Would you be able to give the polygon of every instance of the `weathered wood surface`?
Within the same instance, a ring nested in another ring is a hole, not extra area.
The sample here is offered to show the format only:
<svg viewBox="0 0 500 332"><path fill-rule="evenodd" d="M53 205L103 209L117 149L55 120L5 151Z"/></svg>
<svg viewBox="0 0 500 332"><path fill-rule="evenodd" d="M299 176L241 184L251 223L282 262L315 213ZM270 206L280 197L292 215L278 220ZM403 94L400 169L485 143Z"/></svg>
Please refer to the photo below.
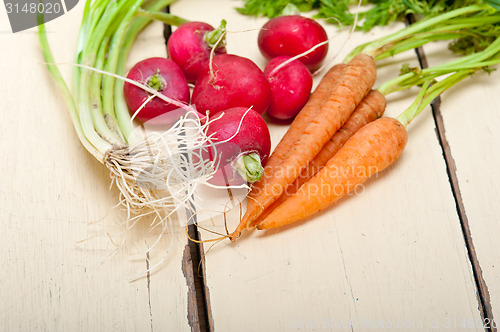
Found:
<svg viewBox="0 0 500 332"><path fill-rule="evenodd" d="M0 188L0 331L147 331L152 330L189 331L196 324L192 306L188 315L188 300L195 304L194 295L190 290L192 273L190 265L183 273L183 261L189 250L183 228L176 227L173 233L169 233L149 255L151 262L147 262L146 249L154 243L158 234L147 232L147 223L130 231L124 246L115 247L107 236L108 232L119 242L126 213L115 206L118 202L118 190L109 190L110 180L108 171L82 147L75 134L63 99L50 78L42 61L35 29L14 34L10 30L5 12L1 10L0 43L2 86L0 93L2 122L0 122L2 182ZM73 53L84 3L82 2L67 14L47 24L48 36L57 61L67 64L73 62ZM163 25L159 23L150 27L139 39L130 59L130 64L144 57L155 55L165 56ZM168 260L147 277L144 273L148 266L152 266L164 256L172 243ZM72 67L68 65L60 65L61 70L69 80ZM145 276L133 283L128 280L139 275Z"/></svg>
<svg viewBox="0 0 500 332"><path fill-rule="evenodd" d="M196 287L190 249L183 228L173 226L147 260L146 250L158 236L147 232L147 223L130 231L125 246L116 248L106 234L118 241L126 213L116 208L118 191L108 189L110 182L107 170L84 150L77 139L63 101L44 68L34 29L12 35L5 12L0 11L0 69L2 74L0 140L2 180L0 194L0 331L178 331L211 328L216 331L362 330L484 330L483 313L500 318L500 277L496 236L498 232L500 184L493 170L500 161L497 132L500 77L497 72L488 77L480 74L444 95L438 116L439 136L430 107L409 128L409 143L400 161L366 184L363 189L313 218L278 231L246 234L233 245L226 240L209 249L211 243L204 244L203 287ZM228 51L254 60L262 69L265 63L256 46L257 30L266 20L239 16L233 9L240 2L225 0L181 0L171 7L173 14L218 25L222 18L228 19ZM79 4L71 13L46 24L57 61L71 63L83 4ZM161 24L155 24L140 36L129 63L145 57L166 55ZM332 40L331 56L340 51L337 62L355 45L398 28L392 27L364 35L356 34L342 47L348 33L342 32ZM379 71L379 82L395 76L402 62L418 65L416 54L410 52L384 62ZM415 98L413 92L390 95L387 116L396 116ZM148 277L128 282L160 259L173 243L167 260ZM205 227L225 234L223 217L201 222ZM276 145L288 126L271 123L272 144ZM424 50L431 65L443 60L444 53L432 48ZM229 229L235 228L240 214L238 206L226 215ZM67 80L72 67L60 65ZM203 240L216 236L202 231ZM336 28L329 26L328 33L336 34Z"/></svg>
<svg viewBox="0 0 500 332"><path fill-rule="evenodd" d="M382 328L425 330L483 330L482 308L447 172L447 167L437 135L432 114L429 107L409 128L409 144L401 159L393 166L365 185L362 193L341 200L338 204L305 222L277 231L247 234L234 244L222 242L209 249L210 243L205 244L205 273L214 330L230 331L234 326L245 326L244 331L321 329L370 330ZM222 17L228 20L228 42L228 52L249 57L262 67L265 63L256 46L257 30L266 20L238 16L228 5L193 0L181 2L172 7L172 12L200 20L209 19L215 26ZM418 66L417 55L409 52L385 62L379 72L379 83L395 76L404 61ZM415 96L414 92L390 95L386 116L396 116L407 107ZM386 28L366 35L354 35L341 50L338 61L355 45L391 31ZM215 218L203 225L224 234L223 218ZM270 125L275 145L286 129L286 125ZM334 38L331 54L336 54L347 36L346 32ZM239 220L239 209L233 209L226 218L231 230ZM212 234L201 232L204 239L213 238ZM492 103L487 112L495 112ZM336 33L331 26L329 32Z"/></svg>
<svg viewBox="0 0 500 332"><path fill-rule="evenodd" d="M499 91L500 87L500 75L496 72L489 74L479 71L470 79L445 93L441 98L440 111L437 117L437 123L441 122L443 137L442 144L447 155L452 183L459 206L465 236L469 245L470 255L477 265L477 276L487 308L493 318L489 322L490 327L497 328L500 315L500 275L499 271L500 253L498 246L497 235L500 231L500 208L497 201L500 196L500 178L494 174L500 159L500 150L497 145L500 140L500 133L497 129L500 124L500 117L498 110L500 103ZM447 60L438 49L444 45L439 43L425 47L424 51L429 65L435 65Z"/></svg>

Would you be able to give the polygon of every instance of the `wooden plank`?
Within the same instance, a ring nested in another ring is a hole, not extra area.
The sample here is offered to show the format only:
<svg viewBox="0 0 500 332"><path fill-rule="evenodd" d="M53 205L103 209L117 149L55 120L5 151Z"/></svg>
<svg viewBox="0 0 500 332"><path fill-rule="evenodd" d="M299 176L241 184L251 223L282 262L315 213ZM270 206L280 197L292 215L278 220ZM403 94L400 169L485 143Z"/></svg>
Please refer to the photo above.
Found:
<svg viewBox="0 0 500 332"><path fill-rule="evenodd" d="M372 330L376 328L477 330L483 329L472 270L467 254L453 197L447 178L446 167L436 135L431 113L428 109L409 129L409 144L402 158L392 167L365 185L362 192L342 200L335 206L308 220L278 231L247 234L235 243L222 242L210 249L205 243L205 275L215 330L229 330L241 325L246 331L312 329ZM266 20L239 16L232 9L240 3L232 1L207 2L193 0L176 3L171 12L195 20L205 20L214 25L222 18L228 19L228 29L234 31L251 30L244 33L228 34L228 52L250 57L263 67L264 62L256 46L257 30ZM407 61L417 66L417 58L410 52L386 63L380 70L379 82L398 74L400 63ZM396 116L409 105L414 95L402 93L389 98L387 115ZM342 50L339 60L353 46L388 32L392 29L379 29L369 34L353 36ZM223 218L214 218L203 225L224 234ZM270 124L275 145L286 129L286 125ZM226 215L231 230L236 226L239 216L238 208ZM336 53L346 38L346 33L340 33L333 40L334 47L330 54ZM329 34L335 34L335 28L328 27ZM214 236L203 232L203 239Z"/></svg>
<svg viewBox="0 0 500 332"><path fill-rule="evenodd" d="M500 75L496 72L489 74L480 72L447 92L441 98L440 110L436 115L436 121L442 123L443 149L447 153L451 179L451 184L454 188L458 207L461 211L464 234L468 241L472 257L476 265L477 281L481 288L485 311L489 317L485 320L493 328L497 328L498 317L500 317L500 274L495 266L500 259L500 253L496 248L496 232L500 231L498 223L500 212L497 202L500 195L500 178L490 175L500 160L500 151L492 147L500 138L500 133L495 129L500 123L500 118L497 109L500 98L497 92L500 87ZM430 65L435 65L450 59L435 50L440 47L446 47L443 42L426 47L427 58Z"/></svg>
<svg viewBox="0 0 500 332"><path fill-rule="evenodd" d="M183 265L188 259L187 241L183 228L175 227L149 255L146 249L152 245L158 236L157 232L149 233L145 223L129 232L125 246L114 247L106 234L110 233L118 241L126 213L116 207L118 194L115 189L109 190L110 181L108 171L81 146L72 127L65 103L49 76L42 62L35 29L12 35L4 11L0 11L0 51L3 60L0 65L3 83L0 93L2 119L0 128L3 181L0 185L0 252L0 331L131 331L166 330L175 331L198 330L193 305L188 309L188 304L195 294L191 291L192 269ZM58 62L71 63L84 1L71 12L47 24L48 36ZM131 56L130 64L144 57L165 54L162 23L152 25L140 38ZM149 275L132 283L128 280L143 272L161 259L171 246L167 261ZM72 70L71 66L60 65L67 80Z"/></svg>

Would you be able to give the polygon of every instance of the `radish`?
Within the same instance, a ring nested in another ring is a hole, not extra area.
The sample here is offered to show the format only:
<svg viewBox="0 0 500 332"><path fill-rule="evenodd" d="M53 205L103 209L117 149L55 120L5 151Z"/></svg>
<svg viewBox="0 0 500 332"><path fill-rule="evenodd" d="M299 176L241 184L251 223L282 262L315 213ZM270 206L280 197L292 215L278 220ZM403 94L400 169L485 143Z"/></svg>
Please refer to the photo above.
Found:
<svg viewBox="0 0 500 332"><path fill-rule="evenodd" d="M302 108L308 100L312 88L313 82L312 75L304 64L297 60L286 63L284 62L292 58L289 56L279 56L271 60L265 68L264 73L270 84L272 94L271 103L267 111L270 116L282 120L292 119Z"/></svg>
<svg viewBox="0 0 500 332"><path fill-rule="evenodd" d="M327 41L328 37L323 27L318 23L312 19L297 15L286 15L270 19L261 29L258 36L258 45L261 52L267 60L281 55L294 56L304 53L319 43ZM311 70L317 69L326 56L328 51L328 43L315 49L299 59Z"/></svg>
<svg viewBox="0 0 500 332"><path fill-rule="evenodd" d="M214 51L216 55L226 53L224 37L221 36L225 31L226 21L222 20L220 27L216 30L209 24L202 22L189 22L181 24L172 34L169 38L167 44L167 51L170 59L179 65L189 82L195 83L199 73L202 68L203 64L209 60L212 49L216 47Z"/></svg>
<svg viewBox="0 0 500 332"><path fill-rule="evenodd" d="M194 104L199 112L204 113L208 111L212 114L235 107L243 107L247 108L251 107L260 114L264 113L270 104L271 98L271 92L269 84L262 71L255 63L248 59L240 56L227 54L214 56L212 63L205 63L202 70L199 75L192 94L192 104Z"/></svg>
<svg viewBox="0 0 500 332"><path fill-rule="evenodd" d="M271 142L269 130L266 123L260 114L253 110L242 107L237 107L226 110L209 123L207 134L213 141L214 145L209 149L210 159L218 165L218 171L214 174L213 183L222 184L241 184L243 181L252 183L259 180L262 176L264 170L263 168L269 156L271 147Z"/></svg>
<svg viewBox="0 0 500 332"><path fill-rule="evenodd" d="M176 63L169 59L160 57L153 57L141 61L134 65L128 74L127 78L144 84L172 99L185 103L189 103L189 89L187 81L181 69ZM178 109L179 107L158 98L152 98L153 96L141 88L127 82L124 85L124 96L128 107L131 114L141 122L145 122L153 119L168 112Z"/></svg>

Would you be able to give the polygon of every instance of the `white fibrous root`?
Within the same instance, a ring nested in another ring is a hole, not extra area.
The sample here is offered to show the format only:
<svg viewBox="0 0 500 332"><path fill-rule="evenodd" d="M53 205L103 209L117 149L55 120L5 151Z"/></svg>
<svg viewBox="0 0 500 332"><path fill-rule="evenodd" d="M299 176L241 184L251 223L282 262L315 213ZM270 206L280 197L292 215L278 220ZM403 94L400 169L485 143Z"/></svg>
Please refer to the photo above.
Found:
<svg viewBox="0 0 500 332"><path fill-rule="evenodd" d="M161 224L180 209L194 209L196 205L196 189L198 185L207 183L217 169L216 163L206 156L208 147L214 146L206 134L208 123L203 124L197 115L187 112L167 130L141 127L143 136L134 145L113 149L106 154L105 164L110 171L112 180L120 190L120 204L126 208L128 213L128 220L138 220L143 215L156 214L156 220Z"/></svg>
<svg viewBox="0 0 500 332"><path fill-rule="evenodd" d="M173 216L178 212L183 211L189 216L194 216L204 208L198 204L204 200L196 190L201 186L221 188L226 189L231 188L248 188L246 183L234 186L219 186L210 184L210 180L219 168L218 147L227 141L214 141L207 133L210 123L219 119L224 113L220 114L209 121L208 116L202 120L196 112L188 111L183 114L175 123L168 128L153 126L142 125L137 129L142 137L134 139L135 143L125 147L117 147L107 152L104 163L109 170L112 180L119 190L120 194L120 204L128 211L122 240L118 243L111 239L115 245L120 246L125 244L128 232L144 217L153 216L149 229L155 228L159 230L157 239L143 253L150 253L159 244L164 235L168 234L168 230L173 227ZM142 278L165 262L173 242L173 232L170 232L169 248L162 258L147 269L129 280L133 281ZM182 226L195 222L192 218L188 218Z"/></svg>

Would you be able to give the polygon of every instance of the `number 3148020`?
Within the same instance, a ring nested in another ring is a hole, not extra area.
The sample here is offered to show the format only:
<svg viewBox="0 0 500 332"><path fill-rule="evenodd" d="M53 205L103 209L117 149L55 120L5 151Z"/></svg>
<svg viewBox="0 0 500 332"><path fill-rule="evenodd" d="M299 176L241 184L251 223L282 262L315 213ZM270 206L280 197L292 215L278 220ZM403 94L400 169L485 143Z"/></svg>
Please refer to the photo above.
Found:
<svg viewBox="0 0 500 332"><path fill-rule="evenodd" d="M18 3L5 2L6 9L8 14L15 13L15 14L20 13L29 13L33 14L37 13L46 14L57 14L63 12L63 9L60 3L34 3L36 2L20 4Z"/></svg>

